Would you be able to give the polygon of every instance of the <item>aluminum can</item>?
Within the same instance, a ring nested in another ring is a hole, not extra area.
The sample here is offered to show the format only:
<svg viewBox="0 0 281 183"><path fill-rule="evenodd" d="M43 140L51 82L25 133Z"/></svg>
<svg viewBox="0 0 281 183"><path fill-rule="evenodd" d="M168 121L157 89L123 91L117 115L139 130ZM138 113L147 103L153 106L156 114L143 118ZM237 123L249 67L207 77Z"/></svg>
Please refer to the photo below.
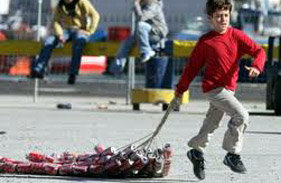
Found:
<svg viewBox="0 0 281 183"><path fill-rule="evenodd" d="M48 162L53 163L55 159L54 157L44 155L44 154L37 152L30 152L27 156L26 158L30 161L35 162Z"/></svg>
<svg viewBox="0 0 281 183"><path fill-rule="evenodd" d="M31 173L31 164L29 163L24 163L22 164L18 164L17 167L17 172L21 174L27 174Z"/></svg>
<svg viewBox="0 0 281 183"><path fill-rule="evenodd" d="M108 155L112 156L116 154L116 149L114 147L110 147L106 149L101 153L101 156L108 156Z"/></svg>
<svg viewBox="0 0 281 183"><path fill-rule="evenodd" d="M116 159L115 160L111 160L107 161L104 167L106 171L113 171L121 166L121 161Z"/></svg>
<svg viewBox="0 0 281 183"><path fill-rule="evenodd" d="M169 159L165 159L164 162L164 166L163 175L166 176L170 173L171 165L171 160Z"/></svg>
<svg viewBox="0 0 281 183"><path fill-rule="evenodd" d="M0 172L7 173L15 173L16 171L16 166L18 165L8 162L6 163L4 163L0 164Z"/></svg>
<svg viewBox="0 0 281 183"><path fill-rule="evenodd" d="M105 149L103 144L100 143L96 145L94 149L97 154L98 152L98 154L103 152Z"/></svg>
<svg viewBox="0 0 281 183"><path fill-rule="evenodd" d="M84 175L88 173L88 166L74 165L73 164L72 170L74 175Z"/></svg>
<svg viewBox="0 0 281 183"><path fill-rule="evenodd" d="M157 176L163 173L164 163L164 161L163 157L160 156L156 157L156 158L153 165L154 175L158 175Z"/></svg>
<svg viewBox="0 0 281 183"><path fill-rule="evenodd" d="M144 166L148 164L149 161L147 157L140 155L136 155L136 160L135 158L134 162L132 166L132 168L134 171L138 171L141 170Z"/></svg>
<svg viewBox="0 0 281 183"><path fill-rule="evenodd" d="M112 157L109 155L105 156L101 156L98 160L97 163L100 164L104 164L108 161L110 161L108 160Z"/></svg>
<svg viewBox="0 0 281 183"><path fill-rule="evenodd" d="M63 165L59 167L58 172L59 175L72 175L73 171L72 172L73 165Z"/></svg>
<svg viewBox="0 0 281 183"><path fill-rule="evenodd" d="M165 159L168 159L172 157L174 153L172 148L171 148L170 144L166 144L164 148L163 149L163 154Z"/></svg>
<svg viewBox="0 0 281 183"><path fill-rule="evenodd" d="M31 164L31 168L30 166L31 170L31 173L37 174L41 174L45 173L44 164L45 163L37 163L33 162L29 164Z"/></svg>
<svg viewBox="0 0 281 183"><path fill-rule="evenodd" d="M61 165L51 164L48 163L44 164L44 169L46 174L51 175L57 175L58 174L58 170Z"/></svg>
<svg viewBox="0 0 281 183"><path fill-rule="evenodd" d="M102 174L104 171L104 167L101 165L91 165L89 168L89 174L93 176L97 176Z"/></svg>
<svg viewBox="0 0 281 183"><path fill-rule="evenodd" d="M18 164L17 167L17 172L22 174L26 174L31 172L31 164L29 163L21 163L23 164Z"/></svg>
<svg viewBox="0 0 281 183"><path fill-rule="evenodd" d="M121 162L121 166L119 168L120 174L126 175L130 175L129 174L131 170L132 164L133 166L134 161L133 161L129 159L126 159Z"/></svg>

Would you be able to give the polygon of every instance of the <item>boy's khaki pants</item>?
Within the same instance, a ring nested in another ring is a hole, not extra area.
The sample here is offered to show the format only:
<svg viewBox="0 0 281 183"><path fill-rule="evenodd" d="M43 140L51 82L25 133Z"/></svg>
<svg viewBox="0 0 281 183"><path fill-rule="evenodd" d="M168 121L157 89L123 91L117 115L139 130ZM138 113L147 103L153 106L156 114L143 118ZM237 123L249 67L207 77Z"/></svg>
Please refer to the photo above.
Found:
<svg viewBox="0 0 281 183"><path fill-rule="evenodd" d="M243 139L245 130L248 125L249 121L249 115L247 111L237 99L234 95L234 92L221 87L210 91L205 94L210 103L210 106L206 115L206 117L200 130L199 133L188 142L188 146L189 146L202 152L204 152L204 148L209 144L210 138L213 134L215 129L217 129L220 125L221 120L224 114L225 113L231 117L230 121L228 123L228 128L225 133L222 148L231 153L239 154L242 149L243 143Z"/></svg>

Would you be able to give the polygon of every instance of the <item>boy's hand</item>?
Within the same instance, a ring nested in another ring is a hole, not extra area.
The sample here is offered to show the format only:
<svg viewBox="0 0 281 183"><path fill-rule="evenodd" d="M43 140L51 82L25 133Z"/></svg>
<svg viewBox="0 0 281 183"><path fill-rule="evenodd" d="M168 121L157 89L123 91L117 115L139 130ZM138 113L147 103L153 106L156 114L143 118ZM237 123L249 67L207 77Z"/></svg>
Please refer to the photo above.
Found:
<svg viewBox="0 0 281 183"><path fill-rule="evenodd" d="M260 71L254 67L251 67L245 66L245 69L249 71L249 77L258 77L260 73Z"/></svg>
<svg viewBox="0 0 281 183"><path fill-rule="evenodd" d="M182 94L178 92L177 93L176 89L174 94L176 98L181 99L182 98Z"/></svg>

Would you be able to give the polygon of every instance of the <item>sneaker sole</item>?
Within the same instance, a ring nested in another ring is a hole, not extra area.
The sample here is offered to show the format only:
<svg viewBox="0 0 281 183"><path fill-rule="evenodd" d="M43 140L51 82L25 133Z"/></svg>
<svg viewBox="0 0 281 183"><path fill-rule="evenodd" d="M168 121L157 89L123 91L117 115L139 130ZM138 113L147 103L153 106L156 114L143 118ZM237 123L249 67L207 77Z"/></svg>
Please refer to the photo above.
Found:
<svg viewBox="0 0 281 183"><path fill-rule="evenodd" d="M241 174L246 174L247 172L248 171L244 171L240 172L242 171L237 171L236 169L232 168L231 164L230 166L226 159L224 159L223 164L230 168L233 172Z"/></svg>

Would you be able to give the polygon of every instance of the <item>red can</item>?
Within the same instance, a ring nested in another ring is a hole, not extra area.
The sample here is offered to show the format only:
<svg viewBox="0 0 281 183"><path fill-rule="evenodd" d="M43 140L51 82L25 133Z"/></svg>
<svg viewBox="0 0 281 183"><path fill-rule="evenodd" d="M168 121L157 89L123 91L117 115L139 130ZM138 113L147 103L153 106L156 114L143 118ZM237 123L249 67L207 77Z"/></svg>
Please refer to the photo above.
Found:
<svg viewBox="0 0 281 183"><path fill-rule="evenodd" d="M0 161L0 162L5 163L13 163L15 160L8 158L2 157Z"/></svg>
<svg viewBox="0 0 281 183"><path fill-rule="evenodd" d="M174 153L172 148L171 148L170 144L166 144L164 148L163 149L163 154L165 159L168 159L172 157Z"/></svg>
<svg viewBox="0 0 281 183"><path fill-rule="evenodd" d="M7 173L15 173L16 171L16 166L18 165L8 162L6 163L0 164L0 172Z"/></svg>
<svg viewBox="0 0 281 183"><path fill-rule="evenodd" d="M108 155L106 156L101 156L97 162L99 164L104 164L108 161L110 161L108 160L112 157Z"/></svg>
<svg viewBox="0 0 281 183"><path fill-rule="evenodd" d="M46 174L51 175L57 175L58 174L58 170L60 166L61 165L51 164L46 164L48 163L44 164L44 169Z"/></svg>
<svg viewBox="0 0 281 183"><path fill-rule="evenodd" d="M164 159L160 156L156 157L156 158L154 162L153 167L155 174L162 174L163 173L164 163Z"/></svg>
<svg viewBox="0 0 281 183"><path fill-rule="evenodd" d="M44 158L44 155L38 152L30 152L26 157L29 161L36 162L43 162Z"/></svg>
<svg viewBox="0 0 281 183"><path fill-rule="evenodd" d="M30 163L31 165L30 169L31 167L31 173L37 174L41 174L45 173L44 164L45 163L36 163L32 162L34 163Z"/></svg>
<svg viewBox="0 0 281 183"><path fill-rule="evenodd" d="M89 174L94 176L101 175L104 171L104 167L101 165L91 165L89 169Z"/></svg>
<svg viewBox="0 0 281 183"><path fill-rule="evenodd" d="M121 173L126 175L129 174L129 173L134 162L133 161L129 159L125 159L125 160L121 162L121 167L120 165L119 169Z"/></svg>
<svg viewBox="0 0 281 183"><path fill-rule="evenodd" d="M165 159L164 162L164 168L163 175L166 176L169 174L171 167L171 160L169 159Z"/></svg>
<svg viewBox="0 0 281 183"><path fill-rule="evenodd" d="M105 149L103 144L100 143L96 145L94 149L96 152L97 153L102 153Z"/></svg>
<svg viewBox="0 0 281 183"><path fill-rule="evenodd" d="M105 166L104 166L106 171L117 168L117 167L121 166L121 164L120 160L114 159L116 160L110 160L106 162Z"/></svg>
<svg viewBox="0 0 281 183"><path fill-rule="evenodd" d="M58 170L58 174L61 175L72 175L73 172L72 167L73 169L73 165L63 165L59 167Z"/></svg>
<svg viewBox="0 0 281 183"><path fill-rule="evenodd" d="M154 173L154 167L153 169L155 158L156 157L149 157L149 159L148 157L149 161L147 165L143 168L141 172L143 172L141 173L148 177L153 177Z"/></svg>
<svg viewBox="0 0 281 183"><path fill-rule="evenodd" d="M44 154L37 152L30 152L27 156L26 158L30 161L35 162L48 162L53 163L55 159L54 157L44 155Z"/></svg>
<svg viewBox="0 0 281 183"><path fill-rule="evenodd" d="M73 169L73 174L76 175L84 175L88 173L88 166L85 166L75 165L71 168Z"/></svg>
<svg viewBox="0 0 281 183"><path fill-rule="evenodd" d="M141 155L137 155L137 157L132 166L132 168L134 171L138 171L142 169L145 165L147 165L149 161L147 157Z"/></svg>
<svg viewBox="0 0 281 183"><path fill-rule="evenodd" d="M81 154L76 157L76 161L84 161L88 160L91 156L93 154Z"/></svg>
<svg viewBox="0 0 281 183"><path fill-rule="evenodd" d="M114 147L110 147L106 149L101 153L101 156L109 156L107 155L111 156L115 155L117 151L116 150Z"/></svg>
<svg viewBox="0 0 281 183"><path fill-rule="evenodd" d="M24 163L22 164L18 164L17 167L17 172L21 174L30 174L31 172L31 164L29 163Z"/></svg>

